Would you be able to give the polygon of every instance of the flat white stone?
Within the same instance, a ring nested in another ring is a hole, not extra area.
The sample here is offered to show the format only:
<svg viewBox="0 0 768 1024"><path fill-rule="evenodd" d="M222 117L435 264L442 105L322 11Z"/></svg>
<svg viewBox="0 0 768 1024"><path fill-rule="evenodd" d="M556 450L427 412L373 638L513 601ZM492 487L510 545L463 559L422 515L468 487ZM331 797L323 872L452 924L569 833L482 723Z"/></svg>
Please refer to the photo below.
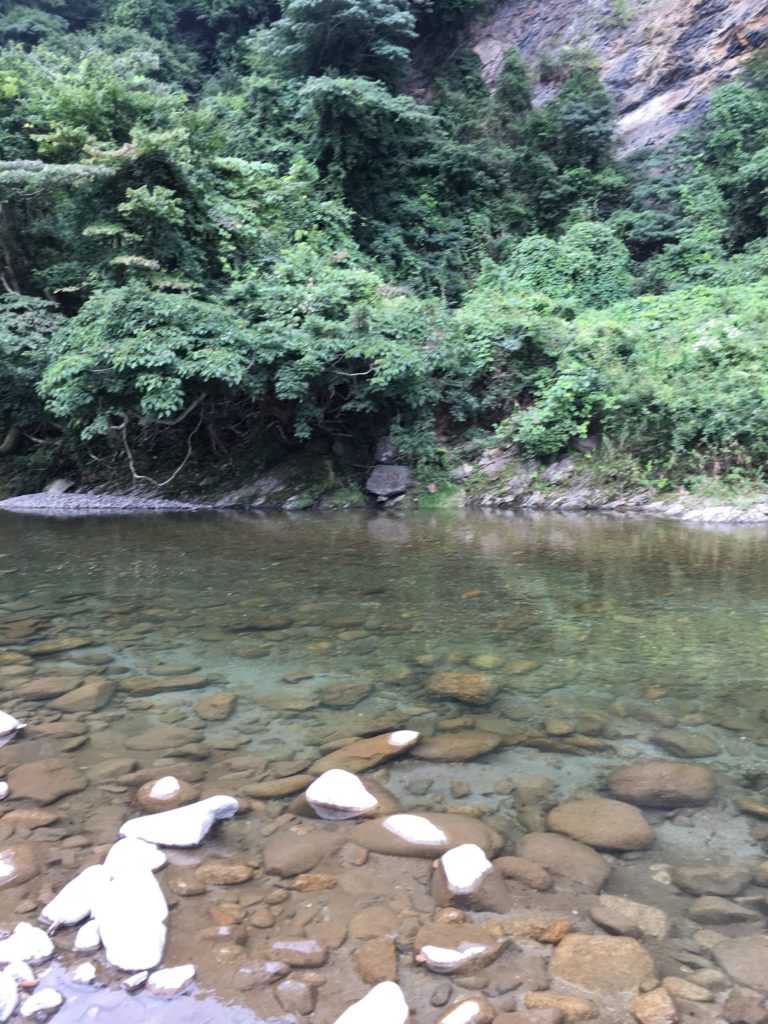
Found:
<svg viewBox="0 0 768 1024"><path fill-rule="evenodd" d="M138 839L128 838L122 838L111 847L104 861L104 867L111 876L119 872L124 866L130 868L140 864L152 871L156 871L167 864L167 856L155 844Z"/></svg>
<svg viewBox="0 0 768 1024"><path fill-rule="evenodd" d="M414 844L431 845L441 844L447 841L445 833L427 819L414 814L393 814L383 819L384 828L405 840Z"/></svg>
<svg viewBox="0 0 768 1024"><path fill-rule="evenodd" d="M73 947L76 952L93 952L99 949L101 945L101 938L98 923L95 919L91 919L81 926L78 930L76 934Z"/></svg>
<svg viewBox="0 0 768 1024"><path fill-rule="evenodd" d="M146 970L145 970L132 974L121 983L121 987L128 991L134 991L143 986L147 980L150 973Z"/></svg>
<svg viewBox="0 0 768 1024"><path fill-rule="evenodd" d="M405 1024L409 1016L409 1009L402 991L395 982L385 981L375 986L361 999L346 1009L333 1024Z"/></svg>
<svg viewBox="0 0 768 1024"><path fill-rule="evenodd" d="M21 729L26 726L13 716L0 710L0 737L9 736Z"/></svg>
<svg viewBox="0 0 768 1024"><path fill-rule="evenodd" d="M307 801L320 818L328 820L339 820L357 816L373 809L377 804L376 798L369 793L359 778L352 773L342 769L331 769L319 776L307 789L305 794Z"/></svg>
<svg viewBox="0 0 768 1024"><path fill-rule="evenodd" d="M448 1012L442 1019L442 1024L468 1024L481 1010L480 1004L474 1000L468 1000L463 1002L453 1010Z"/></svg>
<svg viewBox="0 0 768 1024"><path fill-rule="evenodd" d="M72 979L75 983L88 985L92 984L96 977L97 972L94 964L90 962L84 962L75 969L72 975Z"/></svg>
<svg viewBox="0 0 768 1024"><path fill-rule="evenodd" d="M199 845L215 822L231 818L239 808L239 802L232 797L220 795L212 797L178 808L132 819L122 825L119 835L142 840L162 846L176 846L185 847Z"/></svg>
<svg viewBox="0 0 768 1024"><path fill-rule="evenodd" d="M44 988L36 991L21 1005L20 1014L23 1018L41 1018L56 1012L64 1004L64 998L57 990L50 988Z"/></svg>
<svg viewBox="0 0 768 1024"><path fill-rule="evenodd" d="M467 944L461 949L447 948L429 945L421 947L419 951L433 970L437 971L454 969L457 965L484 951L485 947L477 945Z"/></svg>
<svg viewBox="0 0 768 1024"><path fill-rule="evenodd" d="M22 961L28 963L40 963L50 958L54 952L54 946L49 936L43 930L25 922L20 922L8 938L0 940L0 964L10 964L16 961Z"/></svg>
<svg viewBox="0 0 768 1024"><path fill-rule="evenodd" d="M147 867L139 864L131 868L125 867L104 886L94 908L94 916L98 926L108 962L119 969L133 972L157 967L162 958L166 936L165 920L168 914L167 904L155 876Z"/></svg>
<svg viewBox="0 0 768 1024"><path fill-rule="evenodd" d="M191 963L180 967L162 969L149 975L146 985L148 991L155 995L166 996L171 996L181 993L195 980L195 967Z"/></svg>
<svg viewBox="0 0 768 1024"><path fill-rule="evenodd" d="M446 852L440 859L447 885L451 893L458 895L465 895L474 892L484 876L492 869L492 865L481 848L475 844L463 844Z"/></svg>
<svg viewBox="0 0 768 1024"><path fill-rule="evenodd" d="M86 868L62 888L58 894L44 907L40 915L40 919L54 928L76 924L92 915L94 902L101 888L108 877L106 870L102 865L95 865Z"/></svg>
<svg viewBox="0 0 768 1024"><path fill-rule="evenodd" d="M181 790L181 786L178 779L172 776L166 776L157 780L151 788L148 794L150 798L160 800L170 800L177 796Z"/></svg>
<svg viewBox="0 0 768 1024"><path fill-rule="evenodd" d="M7 968L0 973L0 1022L4 1022L8 1020L15 1011L19 1001L19 995L16 980Z"/></svg>
<svg viewBox="0 0 768 1024"><path fill-rule="evenodd" d="M413 730L398 730L391 733L387 741L391 746L399 747L414 744L420 737L420 733Z"/></svg>

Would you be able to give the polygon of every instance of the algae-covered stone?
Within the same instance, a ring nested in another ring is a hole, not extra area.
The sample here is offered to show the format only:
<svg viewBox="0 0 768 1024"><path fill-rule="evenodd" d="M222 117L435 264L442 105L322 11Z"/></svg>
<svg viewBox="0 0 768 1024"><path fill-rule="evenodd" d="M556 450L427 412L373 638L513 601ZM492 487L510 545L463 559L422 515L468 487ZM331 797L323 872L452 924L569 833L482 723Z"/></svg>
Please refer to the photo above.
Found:
<svg viewBox="0 0 768 1024"><path fill-rule="evenodd" d="M605 995L625 993L635 993L655 982L655 969L653 961L647 950L634 938L575 934L566 936L556 948L550 963L550 973L553 978L589 992Z"/></svg>
<svg viewBox="0 0 768 1024"><path fill-rule="evenodd" d="M498 684L487 674L480 672L439 672L431 676L426 685L426 692L433 695L459 700L465 703L482 705L492 702L496 697L499 691Z"/></svg>
<svg viewBox="0 0 768 1024"><path fill-rule="evenodd" d="M606 784L613 796L640 806L667 808L704 805L711 800L715 792L715 781L713 773L707 766L667 760L651 760L627 764L615 769L608 776Z"/></svg>

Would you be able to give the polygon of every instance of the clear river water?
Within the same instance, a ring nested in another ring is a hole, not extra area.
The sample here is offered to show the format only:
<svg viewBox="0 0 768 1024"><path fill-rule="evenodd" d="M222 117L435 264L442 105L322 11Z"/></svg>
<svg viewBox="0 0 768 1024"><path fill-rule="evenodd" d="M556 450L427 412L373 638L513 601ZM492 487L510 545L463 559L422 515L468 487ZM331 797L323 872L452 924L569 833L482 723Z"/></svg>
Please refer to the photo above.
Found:
<svg viewBox="0 0 768 1024"><path fill-rule="evenodd" d="M144 782L174 774L200 796L223 792L242 799L242 812L194 850L174 850L159 877L171 907L164 965L195 963L197 983L175 999L126 993L100 953L75 954L72 928L56 933L57 958L36 971L68 998L56 1021L306 1022L327 1024L370 987L355 954L372 937L356 917L362 909L383 908L394 918L397 974L418 1022L433 1024L452 1001L482 989L499 1012L521 1006L526 992L548 989L540 974L552 948L507 928L519 945L469 981L434 974L413 960L413 931L435 913L428 860L371 853L363 865L338 848L310 869L306 890L264 867L264 849L272 841L343 828L349 823L319 823L295 813L294 794L270 797L269 786L308 772L317 760L352 738L408 728L444 741L438 760L412 751L372 772L406 811L465 813L498 829L510 854L525 833L546 830L550 807L584 791L605 796L605 776L616 766L655 757L708 765L718 780L717 796L704 806L645 812L657 836L651 849L609 854L613 870L604 891L664 909L671 921L668 937L650 944L660 977L715 967L700 922L688 917L693 898L669 881L679 866L756 866L763 860L768 821L766 641L768 637L768 537L762 528L719 528L583 515L490 515L469 511L431 514L356 513L261 516L219 513L61 518L0 513L0 708L27 723L27 729L0 751L0 774L10 781L10 795L0 806L0 847L21 847L34 865L21 882L0 887L0 928L35 919L45 901L83 866L102 859L123 820L144 813L136 795ZM501 918L541 913L574 919L578 931L600 931L589 915L596 896L556 888L547 895L521 889ZM293 968L281 992L257 970L276 937L313 936L326 950L325 962ZM77 783L51 801L45 788L14 794L14 771L49 758L48 781L74 771ZM764 930L762 891L753 885L737 895L758 917L716 924L727 938ZM492 687L492 699L457 699L429 684L449 671ZM246 866L251 876L237 885L201 884L196 870L202 862ZM600 1021L628 1020L626 1001L596 998ZM87 958L98 966L95 986L72 983L71 970ZM84 681L97 684L96 706L66 700ZM717 1021L727 977L699 1012Z"/></svg>

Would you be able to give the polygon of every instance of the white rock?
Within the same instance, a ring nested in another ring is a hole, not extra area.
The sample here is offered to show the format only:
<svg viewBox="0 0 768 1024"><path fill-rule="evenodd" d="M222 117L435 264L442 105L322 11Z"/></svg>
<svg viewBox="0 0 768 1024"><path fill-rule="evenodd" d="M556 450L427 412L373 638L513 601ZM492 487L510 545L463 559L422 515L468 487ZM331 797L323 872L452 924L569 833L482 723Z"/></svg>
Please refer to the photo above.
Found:
<svg viewBox="0 0 768 1024"><path fill-rule="evenodd" d="M174 798L181 790L181 786L179 780L172 776L165 776L156 781L149 791L148 796L153 799L162 800L169 800Z"/></svg>
<svg viewBox="0 0 768 1024"><path fill-rule="evenodd" d="M4 781L0 781L0 800L3 800L7 798L9 794L9 784Z"/></svg>
<svg viewBox="0 0 768 1024"><path fill-rule="evenodd" d="M466 1024L480 1016L482 1009L481 1005L476 1000L470 999L465 999L460 1002L455 1009L449 1011L445 1016L441 1018L441 1024Z"/></svg>
<svg viewBox="0 0 768 1024"><path fill-rule="evenodd" d="M440 859L448 888L450 892L456 895L465 895L473 893L484 876L492 869L492 865L481 848L475 844L463 844L446 852Z"/></svg>
<svg viewBox="0 0 768 1024"><path fill-rule="evenodd" d="M54 928L76 924L88 917L92 914L94 902L101 888L108 877L104 867L100 865L94 865L86 868L66 885L43 909L39 918Z"/></svg>
<svg viewBox="0 0 768 1024"><path fill-rule="evenodd" d="M412 745L420 738L421 734L413 730L398 730L391 733L388 739L388 744L397 747Z"/></svg>
<svg viewBox="0 0 768 1024"><path fill-rule="evenodd" d="M384 828L405 840L416 844L433 845L446 842L447 838L446 834L427 819L413 814L394 814L386 817L382 823Z"/></svg>
<svg viewBox="0 0 768 1024"><path fill-rule="evenodd" d="M148 979L149 973L146 969L132 974L121 983L121 987L128 991L135 991L144 985Z"/></svg>
<svg viewBox="0 0 768 1024"><path fill-rule="evenodd" d="M149 869L140 864L131 869L125 867L105 884L94 909L94 916L98 926L108 962L119 969L133 972L157 967L162 958L166 936L165 920L168 913L167 904L155 877Z"/></svg>
<svg viewBox="0 0 768 1024"><path fill-rule="evenodd" d="M16 981L12 974L10 974L7 968L0 973L0 1022L6 1022L15 1011L19 1001L19 995Z"/></svg>
<svg viewBox="0 0 768 1024"><path fill-rule="evenodd" d="M422 946L419 951L427 967L436 972L447 972L455 970L462 963L483 952L485 947L464 942L461 949L448 948L429 945Z"/></svg>
<svg viewBox="0 0 768 1024"><path fill-rule="evenodd" d="M395 982L385 981L375 986L360 1000L348 1007L336 1020L333 1024L405 1024L409 1015L409 1010L402 991Z"/></svg>
<svg viewBox="0 0 768 1024"><path fill-rule="evenodd" d="M38 990L25 1001L20 1010L20 1015L25 1018L35 1018L44 1019L57 1011L64 1004L64 997L56 990L49 988L44 988Z"/></svg>
<svg viewBox="0 0 768 1024"><path fill-rule="evenodd" d="M0 710L0 738L11 736L21 729L26 726L13 716Z"/></svg>
<svg viewBox="0 0 768 1024"><path fill-rule="evenodd" d="M81 926L78 930L76 934L73 946L74 950L78 952L93 952L99 949L101 945L101 938L98 923L95 919L91 919Z"/></svg>
<svg viewBox="0 0 768 1024"><path fill-rule="evenodd" d="M7 965L3 970L4 973L11 977L19 987L29 988L33 988L38 984L33 971L29 964L22 961L16 961Z"/></svg>
<svg viewBox="0 0 768 1024"><path fill-rule="evenodd" d="M40 963L50 958L54 952L54 946L49 936L43 930L22 921L16 926L12 935L5 939L0 940L0 964L10 964L16 961L23 961L27 963Z"/></svg>
<svg viewBox="0 0 768 1024"><path fill-rule="evenodd" d="M179 808L131 819L120 828L120 835L164 846L195 846L202 842L208 832L215 822L231 818L239 808L239 802L231 797L221 795L212 797Z"/></svg>
<svg viewBox="0 0 768 1024"><path fill-rule="evenodd" d="M92 984L96 977L97 972L94 964L90 962L84 962L75 969L72 975L72 979L75 983L88 985Z"/></svg>
<svg viewBox="0 0 768 1024"><path fill-rule="evenodd" d="M104 861L104 867L107 871L112 876L120 871L123 866L132 867L139 864L154 872L167 864L167 857L155 844L138 839L128 838L123 838L113 845L109 851Z"/></svg>
<svg viewBox="0 0 768 1024"><path fill-rule="evenodd" d="M195 968L191 963L180 967L161 969L150 974L147 983L147 991L160 996L174 996L185 990L195 979Z"/></svg>
<svg viewBox="0 0 768 1024"><path fill-rule="evenodd" d="M308 802L319 817L328 820L337 820L351 818L376 808L377 800L367 790L359 778L352 773L341 769L331 769L319 776L307 789L305 795Z"/></svg>

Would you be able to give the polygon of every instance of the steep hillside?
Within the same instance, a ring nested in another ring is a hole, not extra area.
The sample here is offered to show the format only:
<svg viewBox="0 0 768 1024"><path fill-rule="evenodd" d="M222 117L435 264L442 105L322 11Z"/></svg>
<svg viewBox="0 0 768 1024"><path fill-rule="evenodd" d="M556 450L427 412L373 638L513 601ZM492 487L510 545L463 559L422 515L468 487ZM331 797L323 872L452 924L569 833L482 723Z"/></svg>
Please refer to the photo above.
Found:
<svg viewBox="0 0 768 1024"><path fill-rule="evenodd" d="M757 0L581 0L577 4L570 0L502 0L485 24L475 26L471 43L481 59L486 80L492 83L500 72L505 52L517 46L528 60L552 58L565 46L585 46L594 52L602 65L602 77L617 98L619 107L619 134L625 151L663 142L700 113L713 86L731 79L754 50L768 41L768 3ZM546 98L555 86L542 84L539 98Z"/></svg>

